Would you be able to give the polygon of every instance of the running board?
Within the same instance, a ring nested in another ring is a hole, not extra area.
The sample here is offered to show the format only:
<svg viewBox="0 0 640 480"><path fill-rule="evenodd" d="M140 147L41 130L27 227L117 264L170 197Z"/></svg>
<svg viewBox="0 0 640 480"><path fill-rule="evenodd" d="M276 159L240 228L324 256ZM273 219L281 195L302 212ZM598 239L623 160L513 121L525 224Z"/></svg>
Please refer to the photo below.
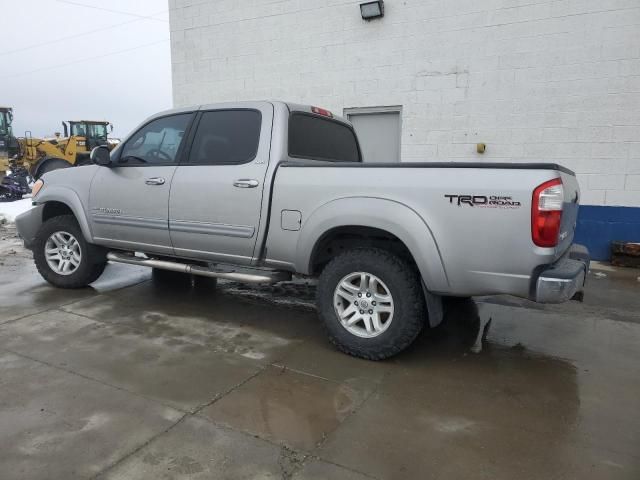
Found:
<svg viewBox="0 0 640 480"><path fill-rule="evenodd" d="M275 283L290 280L292 275L288 272L253 269L244 269L244 272L234 271L219 271L211 270L204 266L177 262L137 257L133 255L110 252L106 255L108 260L114 262L156 268L189 274L218 278L245 283L250 283L254 284L263 283Z"/></svg>

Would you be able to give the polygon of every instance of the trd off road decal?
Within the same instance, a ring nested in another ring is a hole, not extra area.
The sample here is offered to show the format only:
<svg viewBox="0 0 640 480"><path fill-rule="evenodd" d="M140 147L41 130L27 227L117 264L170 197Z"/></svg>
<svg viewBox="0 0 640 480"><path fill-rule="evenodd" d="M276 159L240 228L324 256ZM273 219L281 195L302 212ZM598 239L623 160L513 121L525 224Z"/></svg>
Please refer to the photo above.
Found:
<svg viewBox="0 0 640 480"><path fill-rule="evenodd" d="M485 208L518 208L521 206L521 202L513 200L511 196L493 195L489 196L483 195L470 195L446 194L443 196L448 199L450 204L455 204L460 207L465 206Z"/></svg>
<svg viewBox="0 0 640 480"><path fill-rule="evenodd" d="M122 214L122 210L120 209L103 207L99 207L94 209L94 213L101 214L117 215L121 215Z"/></svg>

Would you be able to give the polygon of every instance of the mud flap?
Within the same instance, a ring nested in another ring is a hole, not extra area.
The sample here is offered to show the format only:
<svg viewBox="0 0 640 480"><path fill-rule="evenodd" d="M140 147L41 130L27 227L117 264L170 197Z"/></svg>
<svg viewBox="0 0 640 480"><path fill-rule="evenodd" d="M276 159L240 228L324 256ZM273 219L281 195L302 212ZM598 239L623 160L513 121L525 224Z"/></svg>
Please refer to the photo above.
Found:
<svg viewBox="0 0 640 480"><path fill-rule="evenodd" d="M427 309L429 326L433 328L437 326L442 322L444 315L442 296L433 294L428 291L423 281L421 281L422 289L425 297L425 301Z"/></svg>

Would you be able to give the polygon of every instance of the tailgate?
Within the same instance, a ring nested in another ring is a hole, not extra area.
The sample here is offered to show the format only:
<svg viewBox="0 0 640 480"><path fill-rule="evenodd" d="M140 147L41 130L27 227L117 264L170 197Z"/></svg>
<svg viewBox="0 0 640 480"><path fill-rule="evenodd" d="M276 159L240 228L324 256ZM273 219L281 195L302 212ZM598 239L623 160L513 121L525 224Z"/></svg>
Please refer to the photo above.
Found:
<svg viewBox="0 0 640 480"><path fill-rule="evenodd" d="M569 249L573 242L577 220L579 204L579 197L580 193L578 183L574 174L570 173L560 172L561 178L563 183L564 195L564 201L559 240L556 252L557 259Z"/></svg>

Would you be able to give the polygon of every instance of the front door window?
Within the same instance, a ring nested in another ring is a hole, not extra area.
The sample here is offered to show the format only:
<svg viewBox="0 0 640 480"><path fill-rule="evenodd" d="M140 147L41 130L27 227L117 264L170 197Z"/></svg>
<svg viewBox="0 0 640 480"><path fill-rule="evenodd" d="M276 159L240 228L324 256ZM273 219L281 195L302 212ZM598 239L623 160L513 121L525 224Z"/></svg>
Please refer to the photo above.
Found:
<svg viewBox="0 0 640 480"><path fill-rule="evenodd" d="M142 128L131 137L124 146L120 158L120 163L127 164L171 164L177 162L177 156L188 124L191 118L192 114L180 114L161 118L154 120Z"/></svg>

